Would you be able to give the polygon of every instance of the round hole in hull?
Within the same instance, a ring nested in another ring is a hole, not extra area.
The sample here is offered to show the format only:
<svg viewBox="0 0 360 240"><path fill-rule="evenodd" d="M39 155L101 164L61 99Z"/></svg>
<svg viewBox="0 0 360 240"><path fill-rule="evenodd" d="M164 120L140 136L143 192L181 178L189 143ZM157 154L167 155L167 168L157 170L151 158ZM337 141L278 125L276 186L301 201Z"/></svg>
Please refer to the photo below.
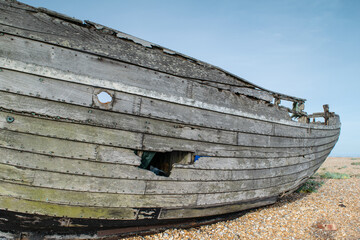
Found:
<svg viewBox="0 0 360 240"><path fill-rule="evenodd" d="M105 91L100 92L98 95L97 93L97 97L99 102L104 104L111 103L113 100L112 96L108 93Z"/></svg>

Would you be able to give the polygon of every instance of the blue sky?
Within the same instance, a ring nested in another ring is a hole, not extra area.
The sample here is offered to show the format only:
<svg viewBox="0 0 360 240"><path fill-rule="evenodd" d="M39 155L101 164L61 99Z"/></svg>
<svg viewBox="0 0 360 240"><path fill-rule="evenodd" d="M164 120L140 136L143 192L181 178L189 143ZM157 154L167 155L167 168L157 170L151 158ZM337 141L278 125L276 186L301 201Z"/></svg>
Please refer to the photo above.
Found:
<svg viewBox="0 0 360 240"><path fill-rule="evenodd" d="M59 1L39 0L23 0L22 2L38 7L44 7L84 20L90 20L116 29L185 54L220 67L267 89L307 99L305 111L309 113L322 111L322 104L330 104L330 110L339 114L342 122L342 129L339 141L330 155L335 156L360 156L359 136L360 132L360 101L356 97L360 95L360 0L236 0L202 0L102 0L63 0Z"/></svg>

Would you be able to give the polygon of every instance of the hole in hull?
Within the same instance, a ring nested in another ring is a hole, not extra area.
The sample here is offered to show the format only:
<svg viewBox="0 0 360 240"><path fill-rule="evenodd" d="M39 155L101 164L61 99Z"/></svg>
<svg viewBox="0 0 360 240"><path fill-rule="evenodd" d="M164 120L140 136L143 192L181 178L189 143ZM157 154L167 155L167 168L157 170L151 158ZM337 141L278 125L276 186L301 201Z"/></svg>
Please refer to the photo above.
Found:
<svg viewBox="0 0 360 240"><path fill-rule="evenodd" d="M192 153L188 152L175 151L169 152L159 152L135 151L136 155L141 156L141 163L139 167L145 169L149 170L153 172L157 175L162 176L169 177L174 164L176 163L183 164L192 164L194 161Z"/></svg>
<svg viewBox="0 0 360 240"><path fill-rule="evenodd" d="M97 95L98 100L99 102L104 104L111 103L113 100L112 96L108 93L104 91L103 91L98 94Z"/></svg>

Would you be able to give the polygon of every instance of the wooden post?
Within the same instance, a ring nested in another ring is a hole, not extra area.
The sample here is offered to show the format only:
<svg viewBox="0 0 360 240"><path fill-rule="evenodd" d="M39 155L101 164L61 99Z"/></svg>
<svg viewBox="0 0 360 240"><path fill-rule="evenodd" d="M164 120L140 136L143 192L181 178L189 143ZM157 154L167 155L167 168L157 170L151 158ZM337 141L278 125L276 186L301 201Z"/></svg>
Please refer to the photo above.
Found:
<svg viewBox="0 0 360 240"><path fill-rule="evenodd" d="M325 125L328 125L329 115L330 117L329 110L329 106L330 105L327 104L323 105L324 113Z"/></svg>
<svg viewBox="0 0 360 240"><path fill-rule="evenodd" d="M281 99L279 98L275 98L275 101L274 102L275 106L279 106L281 102Z"/></svg>

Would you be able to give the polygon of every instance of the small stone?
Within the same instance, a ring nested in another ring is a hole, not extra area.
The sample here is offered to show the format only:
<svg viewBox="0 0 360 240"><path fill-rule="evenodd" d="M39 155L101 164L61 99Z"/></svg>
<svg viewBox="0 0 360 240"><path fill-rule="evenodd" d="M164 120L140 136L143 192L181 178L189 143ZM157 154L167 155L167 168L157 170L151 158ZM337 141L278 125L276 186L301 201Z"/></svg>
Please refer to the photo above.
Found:
<svg viewBox="0 0 360 240"><path fill-rule="evenodd" d="M336 231L337 229L335 224L318 224L317 228L318 227L320 229L326 230L329 231Z"/></svg>

